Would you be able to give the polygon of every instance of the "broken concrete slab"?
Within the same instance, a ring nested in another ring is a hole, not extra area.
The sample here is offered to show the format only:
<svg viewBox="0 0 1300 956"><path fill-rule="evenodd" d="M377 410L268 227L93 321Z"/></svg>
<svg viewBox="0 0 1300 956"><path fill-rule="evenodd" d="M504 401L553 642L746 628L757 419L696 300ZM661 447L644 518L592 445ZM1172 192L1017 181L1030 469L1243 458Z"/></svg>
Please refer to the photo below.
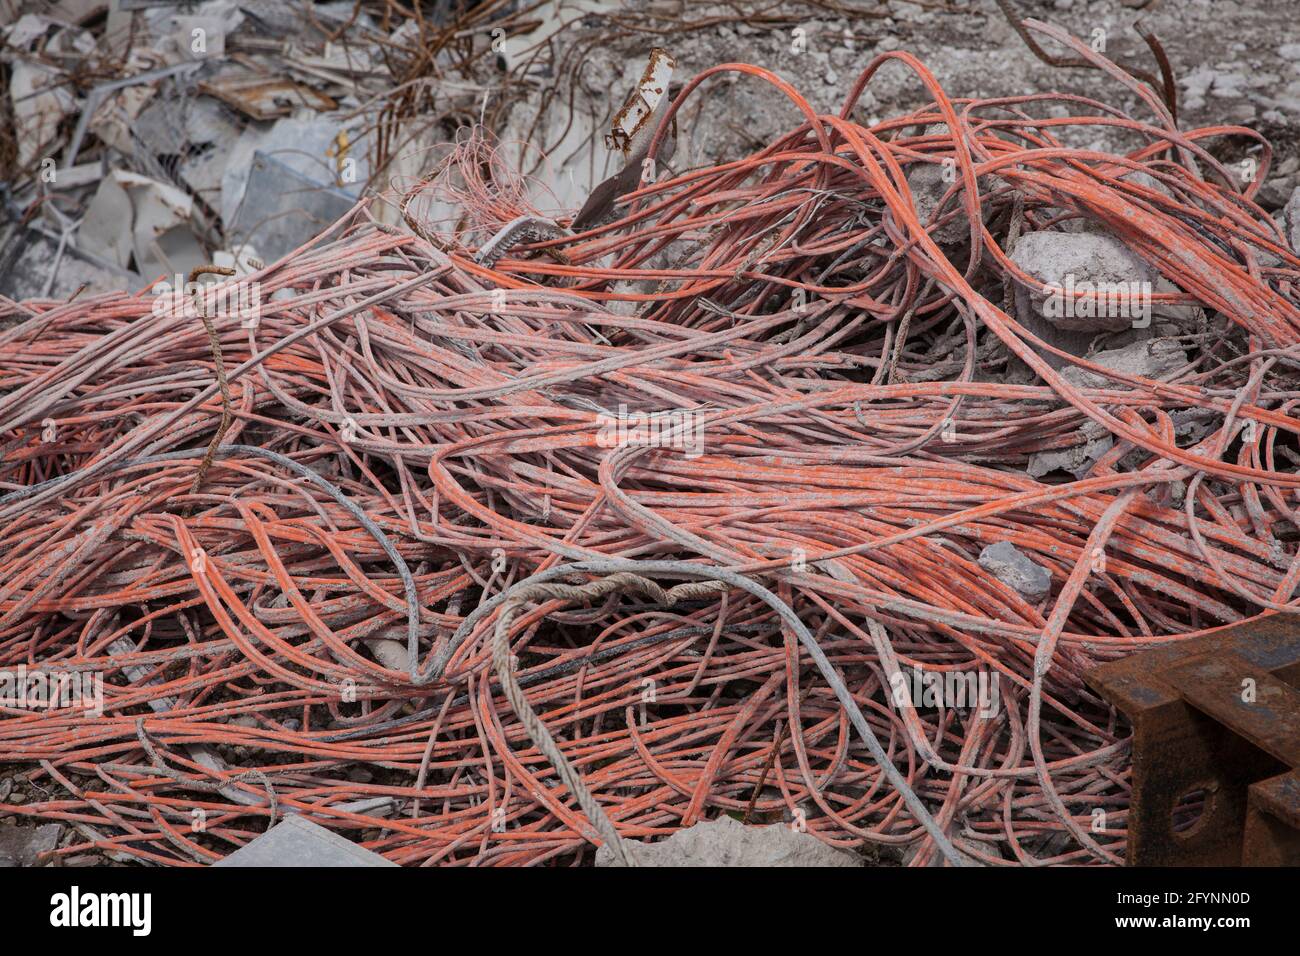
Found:
<svg viewBox="0 0 1300 956"><path fill-rule="evenodd" d="M334 832L295 815L289 817L249 843L212 865L217 867L396 867L395 863L350 841Z"/></svg>
<svg viewBox="0 0 1300 956"><path fill-rule="evenodd" d="M157 94L156 88L146 84L135 84L108 93L92 108L88 105L89 120L86 128L101 141L126 156L136 156L134 132L135 122L142 110Z"/></svg>
<svg viewBox="0 0 1300 956"><path fill-rule="evenodd" d="M185 156L194 148L214 143L230 144L241 134L241 128L230 116L229 111L216 100L206 97L157 97L140 112L133 127L136 138L147 145L156 156L172 155Z"/></svg>
<svg viewBox="0 0 1300 956"><path fill-rule="evenodd" d="M1047 597L1051 590L1051 576L1047 570L1034 562L1016 547L1008 542L998 542L984 548L978 558L979 566L992 574L1000 581L1019 593L1028 601L1036 603Z"/></svg>
<svg viewBox="0 0 1300 956"><path fill-rule="evenodd" d="M59 237L32 225L11 241L19 247L11 250L13 257L0 264L0 294L17 301L42 297L51 269L58 268L48 294L53 298L66 299L81 290L82 296L114 291L135 292L144 284L139 275L69 245L65 246L62 257L58 256Z"/></svg>
<svg viewBox="0 0 1300 956"><path fill-rule="evenodd" d="M796 832L786 825L746 826L727 815L714 820L698 823L659 842L627 841L627 847L638 865L657 867L859 867L864 865L863 861L850 853L830 847L808 832ZM596 867L615 866L613 851L602 845L596 853Z"/></svg>
<svg viewBox="0 0 1300 956"><path fill-rule="evenodd" d="M141 275L151 278L184 274L207 261L207 255L189 227L194 203L189 195L174 186L131 172L115 170L101 182L78 233L79 245L106 251L118 266L125 268L132 256Z"/></svg>
<svg viewBox="0 0 1300 956"><path fill-rule="evenodd" d="M1094 422L1088 422L1079 431L1076 443L1067 448L1046 450L1032 454L1026 466L1027 475L1036 479L1058 470L1069 473L1077 479L1086 476L1096 462L1114 446L1113 438Z"/></svg>
<svg viewBox="0 0 1300 956"><path fill-rule="evenodd" d="M1023 294L1026 310L1031 310L1063 332L1094 333L1139 327L1150 322L1150 296L1159 274L1121 242L1111 236L1088 232L1064 233L1046 231L1028 233L1020 237L1010 255L1011 261L1030 276L1048 287L1046 294L1017 287L1018 309Z"/></svg>
<svg viewBox="0 0 1300 956"><path fill-rule="evenodd" d="M355 205L355 199L343 191L315 180L291 168L272 156L257 151L254 157L242 202L227 229L228 243L234 250L246 243L255 245L263 254L266 262L272 262L308 241L343 215Z"/></svg>
<svg viewBox="0 0 1300 956"><path fill-rule="evenodd" d="M1185 350L1175 341L1167 339L1150 339L1129 344L1117 349L1105 350L1086 356L1087 361L1126 375L1150 378L1156 378L1186 367L1189 361ZM1075 386L1082 388L1120 388L1125 387L1101 374L1079 367L1070 367L1062 370L1061 376Z"/></svg>
<svg viewBox="0 0 1300 956"><path fill-rule="evenodd" d="M79 231L83 243L96 249L98 253L118 268L126 269L130 261L132 246L130 234L123 226L131 222L133 214L130 199L125 189L114 176L110 175L101 180L98 188L88 207Z"/></svg>
<svg viewBox="0 0 1300 956"><path fill-rule="evenodd" d="M29 867L37 864L41 855L56 850L62 829L60 824L52 823L33 827L29 826L14 826L0 827L0 867Z"/></svg>
<svg viewBox="0 0 1300 956"><path fill-rule="evenodd" d="M57 28L57 22L53 18L32 13L24 13L3 30L6 45L14 49L25 50L29 49L52 29Z"/></svg>

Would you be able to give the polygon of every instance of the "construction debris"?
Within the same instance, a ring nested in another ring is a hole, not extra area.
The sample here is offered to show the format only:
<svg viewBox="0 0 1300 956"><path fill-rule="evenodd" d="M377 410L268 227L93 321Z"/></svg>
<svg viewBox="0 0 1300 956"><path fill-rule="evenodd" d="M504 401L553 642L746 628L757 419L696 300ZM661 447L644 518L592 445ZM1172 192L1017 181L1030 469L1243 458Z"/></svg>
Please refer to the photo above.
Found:
<svg viewBox="0 0 1300 956"><path fill-rule="evenodd" d="M1090 364L1125 376L1158 379L1170 373L1183 371L1189 364L1187 353L1175 339L1154 339L1135 342L1117 349L1103 350L1087 355ZM1092 371L1081 366L1062 369L1061 376L1080 389L1093 389L1108 388L1114 379L1104 372Z"/></svg>
<svg viewBox="0 0 1300 956"><path fill-rule="evenodd" d="M1032 561L1016 547L1007 542L998 542L984 548L979 555L978 562L980 566L991 573L1006 585L1017 591L1029 601L1035 603L1047 597L1051 589L1051 575L1044 567Z"/></svg>
<svg viewBox="0 0 1300 956"><path fill-rule="evenodd" d="M214 864L219 867L389 867L397 865L377 854L365 849L330 830L298 816L293 815Z"/></svg>
<svg viewBox="0 0 1300 956"><path fill-rule="evenodd" d="M1140 299L1143 284L1149 287L1156 277L1156 272L1117 238L1090 233L1030 232L1020 238L1011 255L1012 262L1048 290L1043 294L1031 294L1028 288L1017 289L1017 307L1023 317L1033 310L1062 332L1085 332L1118 331L1137 326L1149 318L1149 310L1143 315Z"/></svg>
<svg viewBox="0 0 1300 956"><path fill-rule="evenodd" d="M795 85L747 60L682 69L702 45L651 24L641 47L568 58L552 25L500 1L405 18L390 5L112 5L104 19L23 15L5 32L5 66L33 94L8 106L35 143L4 195L13 247L0 254L0 326L0 695L0 754L38 788L0 796L0 815L73 824L59 855L161 864L499 865L578 864L861 865L860 852L888 848L908 865L1119 864L1132 849L1130 732L1088 671L1159 644L1184 645L1297 606L1295 347L1300 340L1300 260L1292 207L1263 206L1264 184L1209 148L1222 140L1270 170L1270 145L1252 128L1178 123L1175 98L1057 26L1026 20L1025 34L1065 50L1118 90L1115 100L1035 89L1029 97L953 95L882 24L880 81L857 50L812 50ZM1246 101L1251 77L1220 69L1201 93ZM882 97L893 69L909 82L908 106Z"/></svg>
<svg viewBox="0 0 1300 956"><path fill-rule="evenodd" d="M638 866L656 867L861 867L863 861L846 852L828 846L806 832L799 832L787 825L747 826L726 815L712 821L699 823L675 833L666 839L652 843L633 841L628 844ZM597 851L595 863L598 867L615 865L610 849L603 846Z"/></svg>
<svg viewBox="0 0 1300 956"><path fill-rule="evenodd" d="M25 867L37 865L43 857L56 849L63 827L56 823L23 827L15 826L0 827L0 867Z"/></svg>
<svg viewBox="0 0 1300 956"><path fill-rule="evenodd" d="M353 205L375 176L390 172L393 143L424 150L449 136L424 110L435 98L428 81L454 71L458 83L437 88L438 111L473 111L485 92L508 88L486 43L469 55L453 55L448 46L468 23L512 25L517 19L502 0L479 4L456 20L447 4L430 20L404 20L388 28L347 1L315 5L308 15L285 2L243 6L227 0L199 3L109 4L102 10L57 8L23 14L0 28L0 71L7 72L8 123L0 110L0 155L13 154L2 214L23 223L39 211L60 234L67 256L27 263L36 271L16 280L0 272L0 286L41 288L40 296L79 286L57 276L63 265L83 253L121 268L118 288L131 291L213 260L215 253L253 244L272 257L300 246ZM285 167L293 171L291 187L271 191L260 181Z"/></svg>

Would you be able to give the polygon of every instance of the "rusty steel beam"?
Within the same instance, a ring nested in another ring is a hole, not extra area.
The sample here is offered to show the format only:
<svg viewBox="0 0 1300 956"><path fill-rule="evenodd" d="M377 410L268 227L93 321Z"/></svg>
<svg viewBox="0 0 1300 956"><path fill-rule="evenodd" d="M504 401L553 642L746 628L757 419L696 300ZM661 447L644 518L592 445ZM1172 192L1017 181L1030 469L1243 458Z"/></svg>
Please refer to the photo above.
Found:
<svg viewBox="0 0 1300 956"><path fill-rule="evenodd" d="M1275 615L1101 665L1085 676L1088 684L1127 716L1133 725L1132 781L1126 861L1130 865L1300 865L1300 674L1300 625L1285 616Z"/></svg>

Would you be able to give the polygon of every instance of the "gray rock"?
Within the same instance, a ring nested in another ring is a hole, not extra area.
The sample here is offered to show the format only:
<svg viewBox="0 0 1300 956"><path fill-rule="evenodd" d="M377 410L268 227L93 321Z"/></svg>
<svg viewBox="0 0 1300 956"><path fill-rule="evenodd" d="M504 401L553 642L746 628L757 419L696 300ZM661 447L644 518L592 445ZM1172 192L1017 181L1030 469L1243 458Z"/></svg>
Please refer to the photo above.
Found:
<svg viewBox="0 0 1300 956"><path fill-rule="evenodd" d="M1189 363L1186 353L1176 342L1163 339L1153 339L1133 343L1117 349L1105 350L1086 357L1088 361L1124 374L1152 378L1183 368ZM1079 388L1115 388L1124 386L1109 379L1105 376L1079 367L1071 367L1061 371L1062 378Z"/></svg>
<svg viewBox="0 0 1300 956"><path fill-rule="evenodd" d="M1270 176L1261 187L1256 197L1259 204L1266 209L1281 211L1300 183L1300 156L1291 156L1279 163Z"/></svg>
<svg viewBox="0 0 1300 956"><path fill-rule="evenodd" d="M1053 288L1053 293L1018 296L1018 308L1031 309L1052 326L1067 332L1117 331L1150 323L1149 295L1159 275L1120 241L1108 235L1089 233L1032 232L1020 237L1010 256L1012 262L1035 279ZM1085 293L1091 289L1096 295L1077 300L1069 293L1073 290ZM1145 315L1142 314L1142 289L1147 294Z"/></svg>
<svg viewBox="0 0 1300 956"><path fill-rule="evenodd" d="M927 226L944 196L956 184L943 177L956 175L957 182L961 181L959 171L949 165L947 174L943 163L924 163L914 167L907 175L907 182L913 198L913 207L921 223ZM962 195L960 191L946 206L943 215L958 211L954 218L931 233L936 242L945 245L960 243L969 237L970 223L962 204ZM926 135L946 133L946 126L941 123L926 129ZM981 190L989 188L987 177L979 182Z"/></svg>
<svg viewBox="0 0 1300 956"><path fill-rule="evenodd" d="M657 843L627 841L628 850L638 865L660 867L854 867L865 865L857 857L826 845L809 833L795 832L787 825L745 826L727 815L712 821L698 823ZM596 867L614 866L614 854L605 846L601 846L596 853Z"/></svg>
<svg viewBox="0 0 1300 956"><path fill-rule="evenodd" d="M1067 472L1077 478L1082 478L1090 471L1095 462L1113 447L1113 438L1092 423L1088 423L1080 431L1078 443L1063 449L1051 449L1035 453L1030 457L1026 470L1029 476L1037 479L1053 471L1059 470ZM1100 434L1088 434L1089 428L1095 428Z"/></svg>
<svg viewBox="0 0 1300 956"><path fill-rule="evenodd" d="M980 567L991 573L1000 581L1018 592L1029 601L1038 602L1049 595L1051 588L1051 577L1046 569L1032 561L1016 547L1007 542L998 542L984 548L977 561Z"/></svg>
<svg viewBox="0 0 1300 956"><path fill-rule="evenodd" d="M1288 241L1293 250L1300 254L1300 187L1297 187L1292 193L1284 208L1282 215L1282 220L1285 234Z"/></svg>
<svg viewBox="0 0 1300 956"><path fill-rule="evenodd" d="M1176 437L1185 448L1201 442L1212 431L1217 429L1222 423L1222 415L1212 410L1199 408L1175 409L1170 414L1174 427Z"/></svg>
<svg viewBox="0 0 1300 956"><path fill-rule="evenodd" d="M212 866L221 867L390 867L398 865L383 857L352 842L331 831L294 814Z"/></svg>
<svg viewBox="0 0 1300 956"><path fill-rule="evenodd" d="M0 827L0 867L27 867L35 864L39 855L55 850L62 829L60 824L53 823L34 827L22 826Z"/></svg>

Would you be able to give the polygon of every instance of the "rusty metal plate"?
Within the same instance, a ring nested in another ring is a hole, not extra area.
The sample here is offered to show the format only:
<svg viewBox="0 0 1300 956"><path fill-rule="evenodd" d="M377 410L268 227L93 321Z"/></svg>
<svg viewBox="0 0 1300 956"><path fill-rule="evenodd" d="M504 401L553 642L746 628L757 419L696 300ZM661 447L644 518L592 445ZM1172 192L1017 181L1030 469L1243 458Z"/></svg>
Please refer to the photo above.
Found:
<svg viewBox="0 0 1300 956"><path fill-rule="evenodd" d="M1128 717L1134 728L1127 862L1131 865L1300 865L1300 778L1293 774L1300 762L1300 627L1278 615L1104 664L1086 676L1087 683Z"/></svg>

